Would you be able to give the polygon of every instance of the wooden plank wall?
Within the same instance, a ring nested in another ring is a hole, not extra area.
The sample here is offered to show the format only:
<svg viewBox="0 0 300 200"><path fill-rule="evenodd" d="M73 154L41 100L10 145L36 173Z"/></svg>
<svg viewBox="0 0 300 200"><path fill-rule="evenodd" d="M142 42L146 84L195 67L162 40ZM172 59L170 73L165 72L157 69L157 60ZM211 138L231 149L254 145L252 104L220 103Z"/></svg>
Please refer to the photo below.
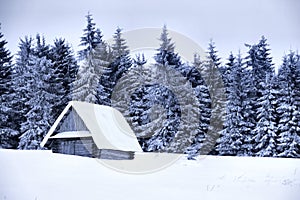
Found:
<svg viewBox="0 0 300 200"><path fill-rule="evenodd" d="M69 111L62 120L62 121L57 128L57 132L75 131L88 131L88 130L83 121L79 116L75 110L73 109Z"/></svg>
<svg viewBox="0 0 300 200"><path fill-rule="evenodd" d="M101 159L120 160L129 160L134 159L134 152L128 151L113 150L107 149L98 149L93 140L94 139L87 137L89 138L54 138L52 139L50 147L54 153L59 153L71 155L76 155L80 156L97 158Z"/></svg>

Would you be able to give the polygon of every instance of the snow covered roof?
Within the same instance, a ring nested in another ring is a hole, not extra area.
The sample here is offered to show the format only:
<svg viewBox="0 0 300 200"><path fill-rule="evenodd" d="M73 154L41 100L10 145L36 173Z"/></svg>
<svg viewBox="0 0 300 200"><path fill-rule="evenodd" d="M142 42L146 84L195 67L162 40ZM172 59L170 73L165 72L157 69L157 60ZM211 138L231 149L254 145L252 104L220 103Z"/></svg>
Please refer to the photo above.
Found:
<svg viewBox="0 0 300 200"><path fill-rule="evenodd" d="M91 133L88 131L70 131L68 132L62 132L50 137L51 138L71 138L86 137L92 137Z"/></svg>
<svg viewBox="0 0 300 200"><path fill-rule="evenodd" d="M41 147L44 147L47 142L49 138L55 138L62 137L62 135L52 136L58 125L71 108L75 110L79 116L83 121L90 133L95 143L99 149L108 149L128 151L143 152L134 133L124 117L119 111L111 107L83 102L71 101L66 107L57 119L41 143ZM74 136L74 133L66 133L65 138L69 135L70 136ZM88 133L80 133L85 135Z"/></svg>

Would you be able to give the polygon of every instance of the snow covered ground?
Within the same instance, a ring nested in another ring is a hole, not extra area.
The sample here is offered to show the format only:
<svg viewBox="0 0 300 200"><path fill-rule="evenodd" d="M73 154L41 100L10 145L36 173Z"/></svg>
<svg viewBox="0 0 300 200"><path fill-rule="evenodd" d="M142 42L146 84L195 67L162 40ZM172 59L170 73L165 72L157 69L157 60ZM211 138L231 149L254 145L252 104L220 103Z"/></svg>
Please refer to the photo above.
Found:
<svg viewBox="0 0 300 200"><path fill-rule="evenodd" d="M159 170L148 173L133 174L121 172L106 165L112 166L117 165L126 171L127 167L151 165L174 155L156 154L148 154L140 153L134 161L109 161L104 164L95 159L57 154L53 154L49 151L21 151L0 149L0 156L1 167L0 172L0 200L52 200L65 199L91 200L95 199L110 200L136 200L172 199L187 200L193 199L202 200L209 199L232 200L236 199L243 200L264 200L268 199L277 200L300 200L300 159L264 158L229 157L217 157L211 156L201 157L195 161L186 160L182 157L171 164Z"/></svg>

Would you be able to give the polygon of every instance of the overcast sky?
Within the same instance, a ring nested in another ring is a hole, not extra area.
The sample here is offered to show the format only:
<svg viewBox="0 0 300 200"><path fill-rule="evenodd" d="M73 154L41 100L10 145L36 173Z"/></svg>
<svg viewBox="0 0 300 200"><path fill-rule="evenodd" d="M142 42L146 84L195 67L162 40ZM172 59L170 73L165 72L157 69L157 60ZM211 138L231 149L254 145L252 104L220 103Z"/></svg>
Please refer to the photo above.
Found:
<svg viewBox="0 0 300 200"><path fill-rule="evenodd" d="M244 43L252 44L258 42L262 35L266 36L272 48L272 55L276 64L280 62L283 55L291 49L296 50L300 48L300 1L296 0L251 0L247 1L237 0L209 0L205 1L199 0L170 1L154 0L149 1L137 0L111 0L107 1L97 0L86 0L82 1L68 0L0 0L0 14L1 30L4 34L8 42L8 47L14 54L18 49L19 38L23 38L26 35L30 35L35 36L37 32L42 34L46 37L46 41L51 44L55 37L63 37L71 44L76 52L86 23L85 16L89 10L94 15L94 20L103 33L106 39L110 38L118 25L125 31L147 27L161 27L166 23L168 28L178 32L192 39L205 49L211 37L215 42L219 53L223 58L227 58L230 51L237 53L239 49L243 52L247 50L244 46Z"/></svg>

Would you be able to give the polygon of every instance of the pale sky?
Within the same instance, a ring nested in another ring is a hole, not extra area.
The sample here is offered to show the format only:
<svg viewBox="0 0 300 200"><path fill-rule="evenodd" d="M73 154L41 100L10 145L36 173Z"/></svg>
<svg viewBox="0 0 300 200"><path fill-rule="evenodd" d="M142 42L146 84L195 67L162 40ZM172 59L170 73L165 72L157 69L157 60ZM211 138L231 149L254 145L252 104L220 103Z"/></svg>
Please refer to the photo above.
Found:
<svg viewBox="0 0 300 200"><path fill-rule="evenodd" d="M262 35L265 35L271 45L273 60L277 65L280 64L283 55L291 49L296 50L300 48L300 0L209 0L205 1L201 0L186 0L182 1L170 0L165 1L159 0L144 1L142 0L111 0L107 1L97 0L86 0L82 1L68 0L0 0L0 14L1 30L4 34L5 39L8 41L8 48L15 54L18 50L19 38L23 38L26 35L32 35L34 38L37 32L45 36L47 43L52 43L55 37L63 37L72 45L74 50L78 51L78 45L86 24L85 16L89 10L94 15L94 21L102 31L105 39L109 39L119 25L125 31L148 27L154 27L159 28L166 24L169 29L180 33L188 37L205 49L210 39L214 40L219 51L219 55L223 58L227 58L230 52L237 53L239 48L243 54L247 49L243 43L253 44L258 42Z"/></svg>

